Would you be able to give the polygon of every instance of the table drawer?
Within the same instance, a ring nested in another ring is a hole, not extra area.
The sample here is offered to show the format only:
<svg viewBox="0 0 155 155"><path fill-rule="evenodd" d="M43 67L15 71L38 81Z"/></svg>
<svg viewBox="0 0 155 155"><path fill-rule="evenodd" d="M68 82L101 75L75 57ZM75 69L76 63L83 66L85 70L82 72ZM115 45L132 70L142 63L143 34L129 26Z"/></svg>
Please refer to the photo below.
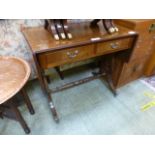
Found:
<svg viewBox="0 0 155 155"><path fill-rule="evenodd" d="M97 53L99 54L108 53L106 52L111 53L112 53L112 52L126 49L130 48L132 46L133 38L124 38L126 39L122 39L110 41L102 43L98 43L97 46Z"/></svg>
<svg viewBox="0 0 155 155"><path fill-rule="evenodd" d="M75 48L71 48L63 50L60 50L52 52L47 52L43 54L39 55L39 60L41 67L46 69L48 68L57 66L62 65L67 63L71 63L74 62L88 58L89 58L93 57L95 53L94 52L94 44L91 45L83 46Z"/></svg>

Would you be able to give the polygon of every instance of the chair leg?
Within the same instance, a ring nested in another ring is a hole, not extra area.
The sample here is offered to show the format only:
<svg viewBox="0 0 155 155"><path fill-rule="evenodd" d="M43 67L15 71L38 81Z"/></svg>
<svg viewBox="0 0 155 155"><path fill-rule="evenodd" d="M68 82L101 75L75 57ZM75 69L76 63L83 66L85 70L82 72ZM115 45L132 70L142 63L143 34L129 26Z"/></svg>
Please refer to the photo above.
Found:
<svg viewBox="0 0 155 155"><path fill-rule="evenodd" d="M30 132L30 130L25 121L20 113L20 112L17 107L12 103L14 102L11 102L10 105L11 110L12 110L15 115L16 119L20 124L24 130L26 134L29 134Z"/></svg>
<svg viewBox="0 0 155 155"><path fill-rule="evenodd" d="M35 114L35 112L30 100L24 88L21 90L21 92L23 97L25 101L27 107L30 113L31 114Z"/></svg>

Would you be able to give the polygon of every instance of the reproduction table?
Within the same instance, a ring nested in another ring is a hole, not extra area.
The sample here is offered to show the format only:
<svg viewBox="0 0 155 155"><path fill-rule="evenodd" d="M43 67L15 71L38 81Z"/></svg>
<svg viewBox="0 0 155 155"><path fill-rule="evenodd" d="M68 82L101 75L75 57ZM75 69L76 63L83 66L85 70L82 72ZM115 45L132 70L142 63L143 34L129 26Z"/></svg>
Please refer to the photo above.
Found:
<svg viewBox="0 0 155 155"><path fill-rule="evenodd" d="M112 71L110 65L112 63L113 55L118 52L126 53L126 55L123 63L127 63L132 55L132 51L136 42L138 34L135 32L123 27L118 27L120 31L113 34L107 34L102 25L99 25L93 28L91 27L89 22L85 22L81 23L73 23L69 25L70 32L72 33L73 38L69 40L58 40L60 41L55 40L49 32L42 27L28 28L23 29L23 33L31 49L36 66L39 81L42 88L47 95L49 100L49 104L51 108L52 113L56 122L59 120L56 110L52 101L51 94L56 92L62 90L66 89L103 76L107 75L107 80L110 87L114 94L116 95L115 88L114 90L111 74ZM91 58L95 58L101 56L100 71L92 76L69 83L51 90L48 86L48 81L45 74L45 70L50 68L57 67L61 65L87 60Z"/></svg>

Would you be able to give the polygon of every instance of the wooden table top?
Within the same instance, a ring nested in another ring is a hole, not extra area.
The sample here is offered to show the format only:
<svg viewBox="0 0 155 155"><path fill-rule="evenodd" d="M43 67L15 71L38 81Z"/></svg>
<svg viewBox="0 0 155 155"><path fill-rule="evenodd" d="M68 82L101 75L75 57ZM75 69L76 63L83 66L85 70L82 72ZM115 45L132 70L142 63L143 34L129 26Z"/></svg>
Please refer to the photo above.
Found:
<svg viewBox="0 0 155 155"><path fill-rule="evenodd" d="M126 36L135 35L136 31L135 33L129 29L124 27L118 26L120 31L110 35L106 33L102 24L100 23L98 27L94 28L90 28L90 23L88 22L84 22L79 24L75 23L69 25L70 32L72 33L73 37L73 39L69 40L60 40L56 41L50 33L42 27L25 28L23 31L23 33L26 39L32 50L32 52L41 53L39 52L50 51L65 48L73 46L74 47L75 46L88 44L94 42L98 41L97 42L106 40L110 40L121 37ZM99 38L99 39L95 41L94 39L92 42L92 38Z"/></svg>
<svg viewBox="0 0 155 155"><path fill-rule="evenodd" d="M30 75L30 68L27 62L22 59L16 57L0 56L0 104L4 103L6 101L12 97L24 86L28 79Z"/></svg>

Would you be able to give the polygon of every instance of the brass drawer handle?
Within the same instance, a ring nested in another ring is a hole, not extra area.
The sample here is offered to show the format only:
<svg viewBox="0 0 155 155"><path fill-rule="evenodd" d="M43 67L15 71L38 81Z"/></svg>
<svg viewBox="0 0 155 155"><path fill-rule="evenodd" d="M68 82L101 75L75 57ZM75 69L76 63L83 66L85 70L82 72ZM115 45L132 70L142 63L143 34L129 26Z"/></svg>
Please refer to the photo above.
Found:
<svg viewBox="0 0 155 155"><path fill-rule="evenodd" d="M70 58L74 58L78 55L79 51L77 50L73 52L67 52L68 57Z"/></svg>
<svg viewBox="0 0 155 155"><path fill-rule="evenodd" d="M110 45L112 49L117 49L119 46L119 44L117 43L111 43Z"/></svg>

